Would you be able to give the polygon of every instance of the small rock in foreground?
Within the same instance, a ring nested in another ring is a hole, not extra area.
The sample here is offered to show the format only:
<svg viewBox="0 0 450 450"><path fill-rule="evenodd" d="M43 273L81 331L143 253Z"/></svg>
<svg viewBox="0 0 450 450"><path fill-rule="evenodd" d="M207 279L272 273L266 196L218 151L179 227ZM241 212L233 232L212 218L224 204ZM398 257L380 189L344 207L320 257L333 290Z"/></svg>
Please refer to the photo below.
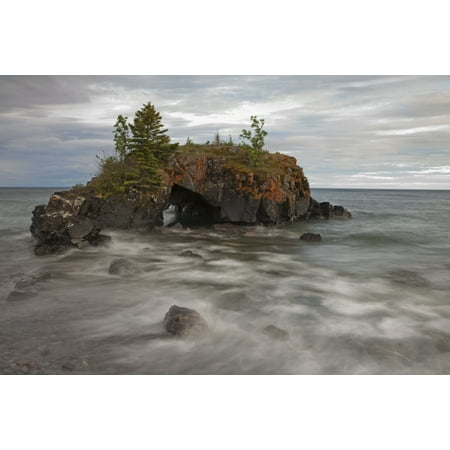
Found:
<svg viewBox="0 0 450 450"><path fill-rule="evenodd" d="M124 258L120 258L112 261L109 267L108 271L110 274L122 276L127 276L135 274L137 272L137 268L135 264L128 260Z"/></svg>
<svg viewBox="0 0 450 450"><path fill-rule="evenodd" d="M173 305L165 315L163 323L166 330L169 334L180 337L192 337L196 338L205 335L208 331L208 324L197 311L187 308Z"/></svg>
<svg viewBox="0 0 450 450"><path fill-rule="evenodd" d="M265 327L264 326L263 333L266 335L274 339L278 340L282 340L284 341L289 339L289 333L285 330L277 327L273 325L269 325Z"/></svg>
<svg viewBox="0 0 450 450"><path fill-rule="evenodd" d="M304 241L311 242L317 242L322 241L322 238L320 234L316 233L309 233L309 232L301 235L299 239Z"/></svg>
<svg viewBox="0 0 450 450"><path fill-rule="evenodd" d="M15 283L15 289L7 296L7 301L13 301L27 299L33 296L38 294L38 290L36 285L40 285L44 281L48 280L52 277L50 272L40 272L42 273L31 274L23 276Z"/></svg>

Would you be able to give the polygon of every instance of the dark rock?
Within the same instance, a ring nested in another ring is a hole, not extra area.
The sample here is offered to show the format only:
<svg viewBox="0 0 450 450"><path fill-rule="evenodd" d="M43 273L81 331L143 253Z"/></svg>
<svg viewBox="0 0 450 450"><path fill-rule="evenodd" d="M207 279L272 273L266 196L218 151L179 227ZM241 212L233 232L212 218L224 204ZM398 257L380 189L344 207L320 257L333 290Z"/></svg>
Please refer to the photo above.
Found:
<svg viewBox="0 0 450 450"><path fill-rule="evenodd" d="M202 256L198 254L193 252L190 250L185 250L180 253L179 256L187 257L202 258Z"/></svg>
<svg viewBox="0 0 450 450"><path fill-rule="evenodd" d="M306 218L309 208L310 208L311 200L309 197L301 197L295 200L295 213L298 218Z"/></svg>
<svg viewBox="0 0 450 450"><path fill-rule="evenodd" d="M185 230L185 228L181 223L177 222L174 223L169 225L168 224L168 228L170 228L172 230L177 230L181 231Z"/></svg>
<svg viewBox="0 0 450 450"><path fill-rule="evenodd" d="M91 233L97 234L99 232L95 233L96 226L94 222L87 217L83 216L77 216L68 224L67 229L70 236L72 240L83 239L87 239Z"/></svg>
<svg viewBox="0 0 450 450"><path fill-rule="evenodd" d="M40 282L51 279L51 273L49 272L40 272L42 273L38 273L22 277L19 281L17 281L15 285L15 289L22 290L30 288L34 285Z"/></svg>
<svg viewBox="0 0 450 450"><path fill-rule="evenodd" d="M119 258L112 261L107 272L114 275L125 276L129 276L135 274L137 271L137 266L129 260L123 258Z"/></svg>
<svg viewBox="0 0 450 450"><path fill-rule="evenodd" d="M73 372L75 370L76 366L74 364L70 363L66 363L61 366L61 367L63 371L68 372Z"/></svg>
<svg viewBox="0 0 450 450"><path fill-rule="evenodd" d="M107 227L113 229L149 229L163 224L163 207L167 199L167 188L162 188L153 192L146 192L130 191L126 198L112 196L105 198L97 197L93 194L88 194L84 197L78 196L72 191L60 192L52 195L47 205L39 205L33 210L32 223L30 227L31 234L38 240L35 249L35 255L45 255L59 253L72 247L84 248L87 244L96 245L107 243L109 237L99 234L102 228Z"/></svg>
<svg viewBox="0 0 450 450"><path fill-rule="evenodd" d="M331 217L333 207L332 206L329 202L321 202L320 205L321 216L326 219L330 218L330 215Z"/></svg>
<svg viewBox="0 0 450 450"><path fill-rule="evenodd" d="M82 240L72 240L72 242L77 248L81 249L86 248L90 246L90 244L88 240L80 239Z"/></svg>
<svg viewBox="0 0 450 450"><path fill-rule="evenodd" d="M263 333L273 339L278 340L282 340L284 341L289 339L289 333L285 330L277 327L273 325L269 325L263 328Z"/></svg>
<svg viewBox="0 0 450 450"><path fill-rule="evenodd" d="M213 225L213 229L216 231L226 233L242 233L246 232L247 228L243 226L238 225L229 223L219 223Z"/></svg>
<svg viewBox="0 0 450 450"><path fill-rule="evenodd" d="M335 217L350 218L352 217L350 212L342 206L334 206L332 212L333 216Z"/></svg>
<svg viewBox="0 0 450 450"><path fill-rule="evenodd" d="M304 241L311 242L317 242L322 240L321 234L311 233L308 232L301 235L299 239Z"/></svg>
<svg viewBox="0 0 450 450"><path fill-rule="evenodd" d="M180 337L200 337L204 335L208 332L208 326L206 322L197 311L187 308L173 305L165 315L163 323L166 330L169 334Z"/></svg>
<svg viewBox="0 0 450 450"><path fill-rule="evenodd" d="M100 196L94 193L95 183L89 181L82 195L76 190L55 193L51 196L47 205L40 205L34 208L30 231L37 241L34 253L39 255L58 253L70 248L81 248L106 242L100 233L103 228L151 230L164 224L164 211L173 205L177 222L186 227L203 226L226 223L238 225L272 225L288 223L298 219L320 218L327 219L334 217L346 218L352 216L345 208L325 202L320 203L310 198L309 183L295 158L280 153L267 155L268 171L262 171L234 164L236 146L228 155L204 154L175 153L163 169L161 186L152 190L142 190L131 188L123 195Z"/></svg>
<svg viewBox="0 0 450 450"><path fill-rule="evenodd" d="M89 243L92 245L97 246L101 246L106 245L110 243L112 239L111 236L102 234L98 234L94 239L89 240Z"/></svg>
<svg viewBox="0 0 450 450"><path fill-rule="evenodd" d="M29 289L25 290L14 290L8 295L7 300L7 301L11 302L12 301L18 301L28 299L38 294L38 291L34 289Z"/></svg>
<svg viewBox="0 0 450 450"><path fill-rule="evenodd" d="M328 202L322 202L320 203L313 199L312 199L306 216L312 219L320 219L343 218L352 218L351 213L347 209L342 206L333 205Z"/></svg>
<svg viewBox="0 0 450 450"><path fill-rule="evenodd" d="M7 300L10 301L22 300L27 299L34 296L38 294L38 288L41 283L51 278L51 272L41 272L35 274L23 275L15 284L15 289L8 295Z"/></svg>

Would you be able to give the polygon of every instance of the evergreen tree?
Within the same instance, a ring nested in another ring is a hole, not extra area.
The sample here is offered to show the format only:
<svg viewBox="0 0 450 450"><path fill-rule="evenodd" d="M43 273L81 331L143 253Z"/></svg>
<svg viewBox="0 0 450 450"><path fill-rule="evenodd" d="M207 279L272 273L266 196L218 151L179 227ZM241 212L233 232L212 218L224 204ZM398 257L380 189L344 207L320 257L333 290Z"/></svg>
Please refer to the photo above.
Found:
<svg viewBox="0 0 450 450"><path fill-rule="evenodd" d="M114 137L115 149L120 161L124 161L128 150L129 136L129 127L127 121L128 118L121 115L119 115L114 126Z"/></svg>
<svg viewBox="0 0 450 450"><path fill-rule="evenodd" d="M132 154L139 154L148 156L151 160L150 155L153 155L157 161L163 162L167 160L170 155L177 146L177 144L170 144L170 137L165 133L168 131L163 125L161 121L161 116L150 102L149 102L137 111L133 120L133 124L129 124L132 134L129 145L130 150Z"/></svg>
<svg viewBox="0 0 450 450"><path fill-rule="evenodd" d="M220 145L221 142L219 132L217 129L214 139L214 145Z"/></svg>
<svg viewBox="0 0 450 450"><path fill-rule="evenodd" d="M136 184L142 187L149 187L160 184L160 180L159 169L168 159L178 145L170 143L170 137L165 133L168 131L163 125L161 121L161 116L150 102L137 111L133 120L133 124L129 125L132 135L128 142L129 153L128 154L137 164L141 174L140 179L136 181Z"/></svg>

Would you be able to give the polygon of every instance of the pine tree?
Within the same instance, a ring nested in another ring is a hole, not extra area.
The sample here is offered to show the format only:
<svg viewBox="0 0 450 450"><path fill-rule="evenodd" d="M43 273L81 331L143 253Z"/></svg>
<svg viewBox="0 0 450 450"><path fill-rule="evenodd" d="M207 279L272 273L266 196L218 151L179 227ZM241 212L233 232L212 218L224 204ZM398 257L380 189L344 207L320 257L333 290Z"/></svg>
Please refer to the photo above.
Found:
<svg viewBox="0 0 450 450"><path fill-rule="evenodd" d="M127 121L128 118L121 115L119 115L114 126L114 137L115 149L120 161L124 161L128 150L129 138L129 127Z"/></svg>
<svg viewBox="0 0 450 450"><path fill-rule="evenodd" d="M217 129L215 136L214 137L214 145L220 145L221 142L219 132Z"/></svg>
<svg viewBox="0 0 450 450"><path fill-rule="evenodd" d="M130 127L132 134L129 145L130 151L134 154L139 153L145 155L153 155L157 161L165 162L178 144L170 144L170 137L166 134L168 130L163 125L161 121L161 116L150 102L149 102L137 111Z"/></svg>
<svg viewBox="0 0 450 450"><path fill-rule="evenodd" d="M137 111L133 120L133 124L129 125L132 135L128 142L129 153L129 157L136 161L142 175L136 184L145 187L159 184L160 180L159 169L168 159L178 145L170 143L170 137L165 133L168 131L163 125L161 121L161 116L150 102Z"/></svg>

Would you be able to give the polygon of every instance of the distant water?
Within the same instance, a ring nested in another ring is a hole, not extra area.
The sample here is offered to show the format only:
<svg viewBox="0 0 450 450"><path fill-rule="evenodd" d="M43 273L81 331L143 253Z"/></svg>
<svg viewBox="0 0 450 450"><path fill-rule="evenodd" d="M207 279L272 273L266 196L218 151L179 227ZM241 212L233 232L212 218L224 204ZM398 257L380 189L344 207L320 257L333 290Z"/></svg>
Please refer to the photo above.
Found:
<svg viewBox="0 0 450 450"><path fill-rule="evenodd" d="M450 191L339 190L319 189L313 191L313 198L347 207L354 214L351 220L310 221L279 227L256 227L243 236L226 235L207 229L176 231L165 228L153 233L112 232L113 241L109 247L70 251L64 255L37 257L32 253L33 241L28 230L33 206L47 202L54 189L0 189L0 373L280 374L450 374ZM174 304L194 308L210 323L211 335L197 342L161 338L163 314ZM16 282L35 273L50 273L52 277L34 284L30 296L6 301ZM140 271L127 279L107 274L110 262L118 257L129 258ZM272 324L289 332L289 341L275 341L261 332L264 327ZM322 243L306 243L297 238L306 231L321 233ZM192 250L203 258L192 258L180 256L183 250Z"/></svg>

